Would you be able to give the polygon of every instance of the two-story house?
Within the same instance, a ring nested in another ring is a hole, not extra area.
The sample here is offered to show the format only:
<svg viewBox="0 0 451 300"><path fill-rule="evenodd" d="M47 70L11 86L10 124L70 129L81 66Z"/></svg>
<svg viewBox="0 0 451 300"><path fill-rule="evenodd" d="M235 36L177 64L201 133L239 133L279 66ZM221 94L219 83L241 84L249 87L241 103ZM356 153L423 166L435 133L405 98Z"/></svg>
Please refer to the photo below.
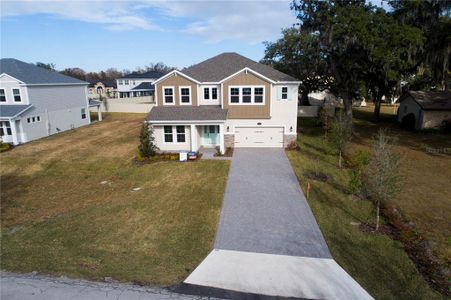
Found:
<svg viewBox="0 0 451 300"><path fill-rule="evenodd" d="M222 153L226 147L284 147L290 142L296 140L298 87L300 82L294 78L265 65L251 60L236 53L224 53L180 71L174 70L154 82L155 88L156 106L152 108L146 120L153 128L156 142L161 151L196 151L201 147L219 147Z"/></svg>
<svg viewBox="0 0 451 300"><path fill-rule="evenodd" d="M85 125L90 124L89 107L87 92L88 83L71 77L11 58L0 59L0 133L3 142L15 144L19 144Z"/></svg>
<svg viewBox="0 0 451 300"><path fill-rule="evenodd" d="M143 73L133 73L129 74L117 79L117 90L120 98L142 97L154 95L154 87L153 82L166 74L156 71L150 71Z"/></svg>

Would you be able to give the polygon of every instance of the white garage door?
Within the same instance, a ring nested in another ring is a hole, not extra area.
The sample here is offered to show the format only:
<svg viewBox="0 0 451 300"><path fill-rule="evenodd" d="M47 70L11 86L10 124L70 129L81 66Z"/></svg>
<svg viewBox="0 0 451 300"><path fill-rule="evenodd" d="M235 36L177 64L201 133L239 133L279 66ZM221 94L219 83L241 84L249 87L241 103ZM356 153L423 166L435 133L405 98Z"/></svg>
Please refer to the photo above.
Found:
<svg viewBox="0 0 451 300"><path fill-rule="evenodd" d="M235 127L235 147L275 147L279 148L283 147L283 127L269 127L265 128L261 127Z"/></svg>

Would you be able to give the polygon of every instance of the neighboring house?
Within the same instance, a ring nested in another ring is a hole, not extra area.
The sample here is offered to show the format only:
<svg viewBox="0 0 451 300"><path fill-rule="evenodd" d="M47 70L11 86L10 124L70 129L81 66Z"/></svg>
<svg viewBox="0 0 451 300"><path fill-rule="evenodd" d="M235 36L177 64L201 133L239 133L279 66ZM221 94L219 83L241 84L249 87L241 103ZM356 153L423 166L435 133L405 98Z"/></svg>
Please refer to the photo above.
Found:
<svg viewBox="0 0 451 300"><path fill-rule="evenodd" d="M150 96L154 96L154 86L152 83L159 78L165 75L164 73L156 71L150 71L145 73L133 73L129 74L117 79L117 83L119 98L141 97Z"/></svg>
<svg viewBox="0 0 451 300"><path fill-rule="evenodd" d="M0 59L0 131L3 142L18 144L41 138L53 134L85 125L90 124L89 106L87 94L87 82L70 77L11 58Z"/></svg>
<svg viewBox="0 0 451 300"><path fill-rule="evenodd" d="M89 84L88 89L88 94L90 99L99 99L100 97L115 98L116 98L117 94L117 88L116 81L94 81Z"/></svg>
<svg viewBox="0 0 451 300"><path fill-rule="evenodd" d="M409 128L418 130L432 128L438 128L444 123L442 122L451 120L451 91L431 91L427 92L421 91L410 91L403 95L398 100L400 104L398 110L397 121Z"/></svg>
<svg viewBox="0 0 451 300"><path fill-rule="evenodd" d="M298 87L299 81L266 65L254 61L235 53L224 53L180 71L173 71L154 82L156 103L145 120L153 126L156 143L161 151L174 151L187 150L196 151L201 147L219 147L222 153L226 147L284 147L290 142L296 140Z"/></svg>

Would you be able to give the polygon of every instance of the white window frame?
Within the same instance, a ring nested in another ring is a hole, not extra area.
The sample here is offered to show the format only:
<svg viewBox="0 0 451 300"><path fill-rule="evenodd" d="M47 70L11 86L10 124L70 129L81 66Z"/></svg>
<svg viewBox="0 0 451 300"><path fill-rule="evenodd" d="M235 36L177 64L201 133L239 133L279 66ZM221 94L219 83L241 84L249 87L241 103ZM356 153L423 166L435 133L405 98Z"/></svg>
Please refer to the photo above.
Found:
<svg viewBox="0 0 451 300"><path fill-rule="evenodd" d="M183 125L163 125L162 132L162 138L163 144L177 144L181 145L186 144L188 143L187 136L187 126ZM177 126L181 126L184 127L184 133L183 133L185 137L185 142L178 142L177 137L178 133L177 132ZM164 128L165 127L171 127L172 132L171 133L173 142L166 142L165 140L165 136L168 135L169 135L169 133L165 133Z"/></svg>
<svg viewBox="0 0 451 300"><path fill-rule="evenodd" d="M123 85L123 80L118 80L118 85Z"/></svg>
<svg viewBox="0 0 451 300"><path fill-rule="evenodd" d="M217 86L203 86L202 89L202 100L208 102L215 102L219 101L219 87ZM209 90L208 91L209 98L207 100L205 97L205 90ZM213 89L216 89L216 99L213 98Z"/></svg>
<svg viewBox="0 0 451 300"><path fill-rule="evenodd" d="M162 89L163 105L175 105L176 100L175 95L175 87L173 86L162 86ZM172 95L173 99L172 103L166 102L165 88L166 89L172 89Z"/></svg>
<svg viewBox="0 0 451 300"><path fill-rule="evenodd" d="M240 86L234 85L230 85L232 86L228 86L228 100L228 104L231 105L253 105L260 106L265 105L266 99L266 90L264 85L238 85ZM254 94L255 88L263 88L263 102L259 103L255 103L255 96ZM247 103L243 103L243 88L250 88L251 90L251 102ZM239 102L237 103L232 103L231 100L231 89L233 88L238 88L239 90Z"/></svg>
<svg viewBox="0 0 451 300"><path fill-rule="evenodd" d="M124 85L129 85L129 80L124 80Z"/></svg>
<svg viewBox="0 0 451 300"><path fill-rule="evenodd" d="M11 88L11 90L13 97L13 102L16 103L21 103L22 101L22 97L21 93L20 88ZM16 101L15 97L18 96L19 96L20 100L21 101ZM14 92L14 90L17 90L19 92L17 96Z"/></svg>
<svg viewBox="0 0 451 300"><path fill-rule="evenodd" d="M6 90L7 89L1 88L0 91L3 91L3 96L5 100L4 101L0 101L1 102L5 103L6 101L7 103Z"/></svg>
<svg viewBox="0 0 451 300"><path fill-rule="evenodd" d="M192 105L192 93L191 86L179 86L179 101L180 105ZM182 102L182 89L188 89L189 91L189 102L186 103Z"/></svg>
<svg viewBox="0 0 451 300"><path fill-rule="evenodd" d="M291 100L288 97L289 91L289 87L287 86L281 86L281 100ZM287 89L286 93L283 92L284 87L285 88ZM284 98L284 94L286 94L286 98Z"/></svg>
<svg viewBox="0 0 451 300"><path fill-rule="evenodd" d="M86 108L81 108L81 119L87 119L87 112Z"/></svg>

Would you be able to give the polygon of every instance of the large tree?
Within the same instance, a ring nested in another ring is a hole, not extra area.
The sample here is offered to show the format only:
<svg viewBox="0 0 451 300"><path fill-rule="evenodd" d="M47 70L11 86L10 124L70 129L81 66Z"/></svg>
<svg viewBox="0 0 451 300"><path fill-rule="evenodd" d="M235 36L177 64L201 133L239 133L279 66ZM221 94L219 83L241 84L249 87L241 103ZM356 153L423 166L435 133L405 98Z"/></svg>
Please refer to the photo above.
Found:
<svg viewBox="0 0 451 300"><path fill-rule="evenodd" d="M308 106L308 94L313 91L322 90L328 87L327 62L321 50L321 45L318 35L307 31L303 31L296 27L284 29L282 32L282 37L275 42L265 42L266 49L264 58L261 62L272 65L275 68L292 76L300 80L301 103Z"/></svg>

